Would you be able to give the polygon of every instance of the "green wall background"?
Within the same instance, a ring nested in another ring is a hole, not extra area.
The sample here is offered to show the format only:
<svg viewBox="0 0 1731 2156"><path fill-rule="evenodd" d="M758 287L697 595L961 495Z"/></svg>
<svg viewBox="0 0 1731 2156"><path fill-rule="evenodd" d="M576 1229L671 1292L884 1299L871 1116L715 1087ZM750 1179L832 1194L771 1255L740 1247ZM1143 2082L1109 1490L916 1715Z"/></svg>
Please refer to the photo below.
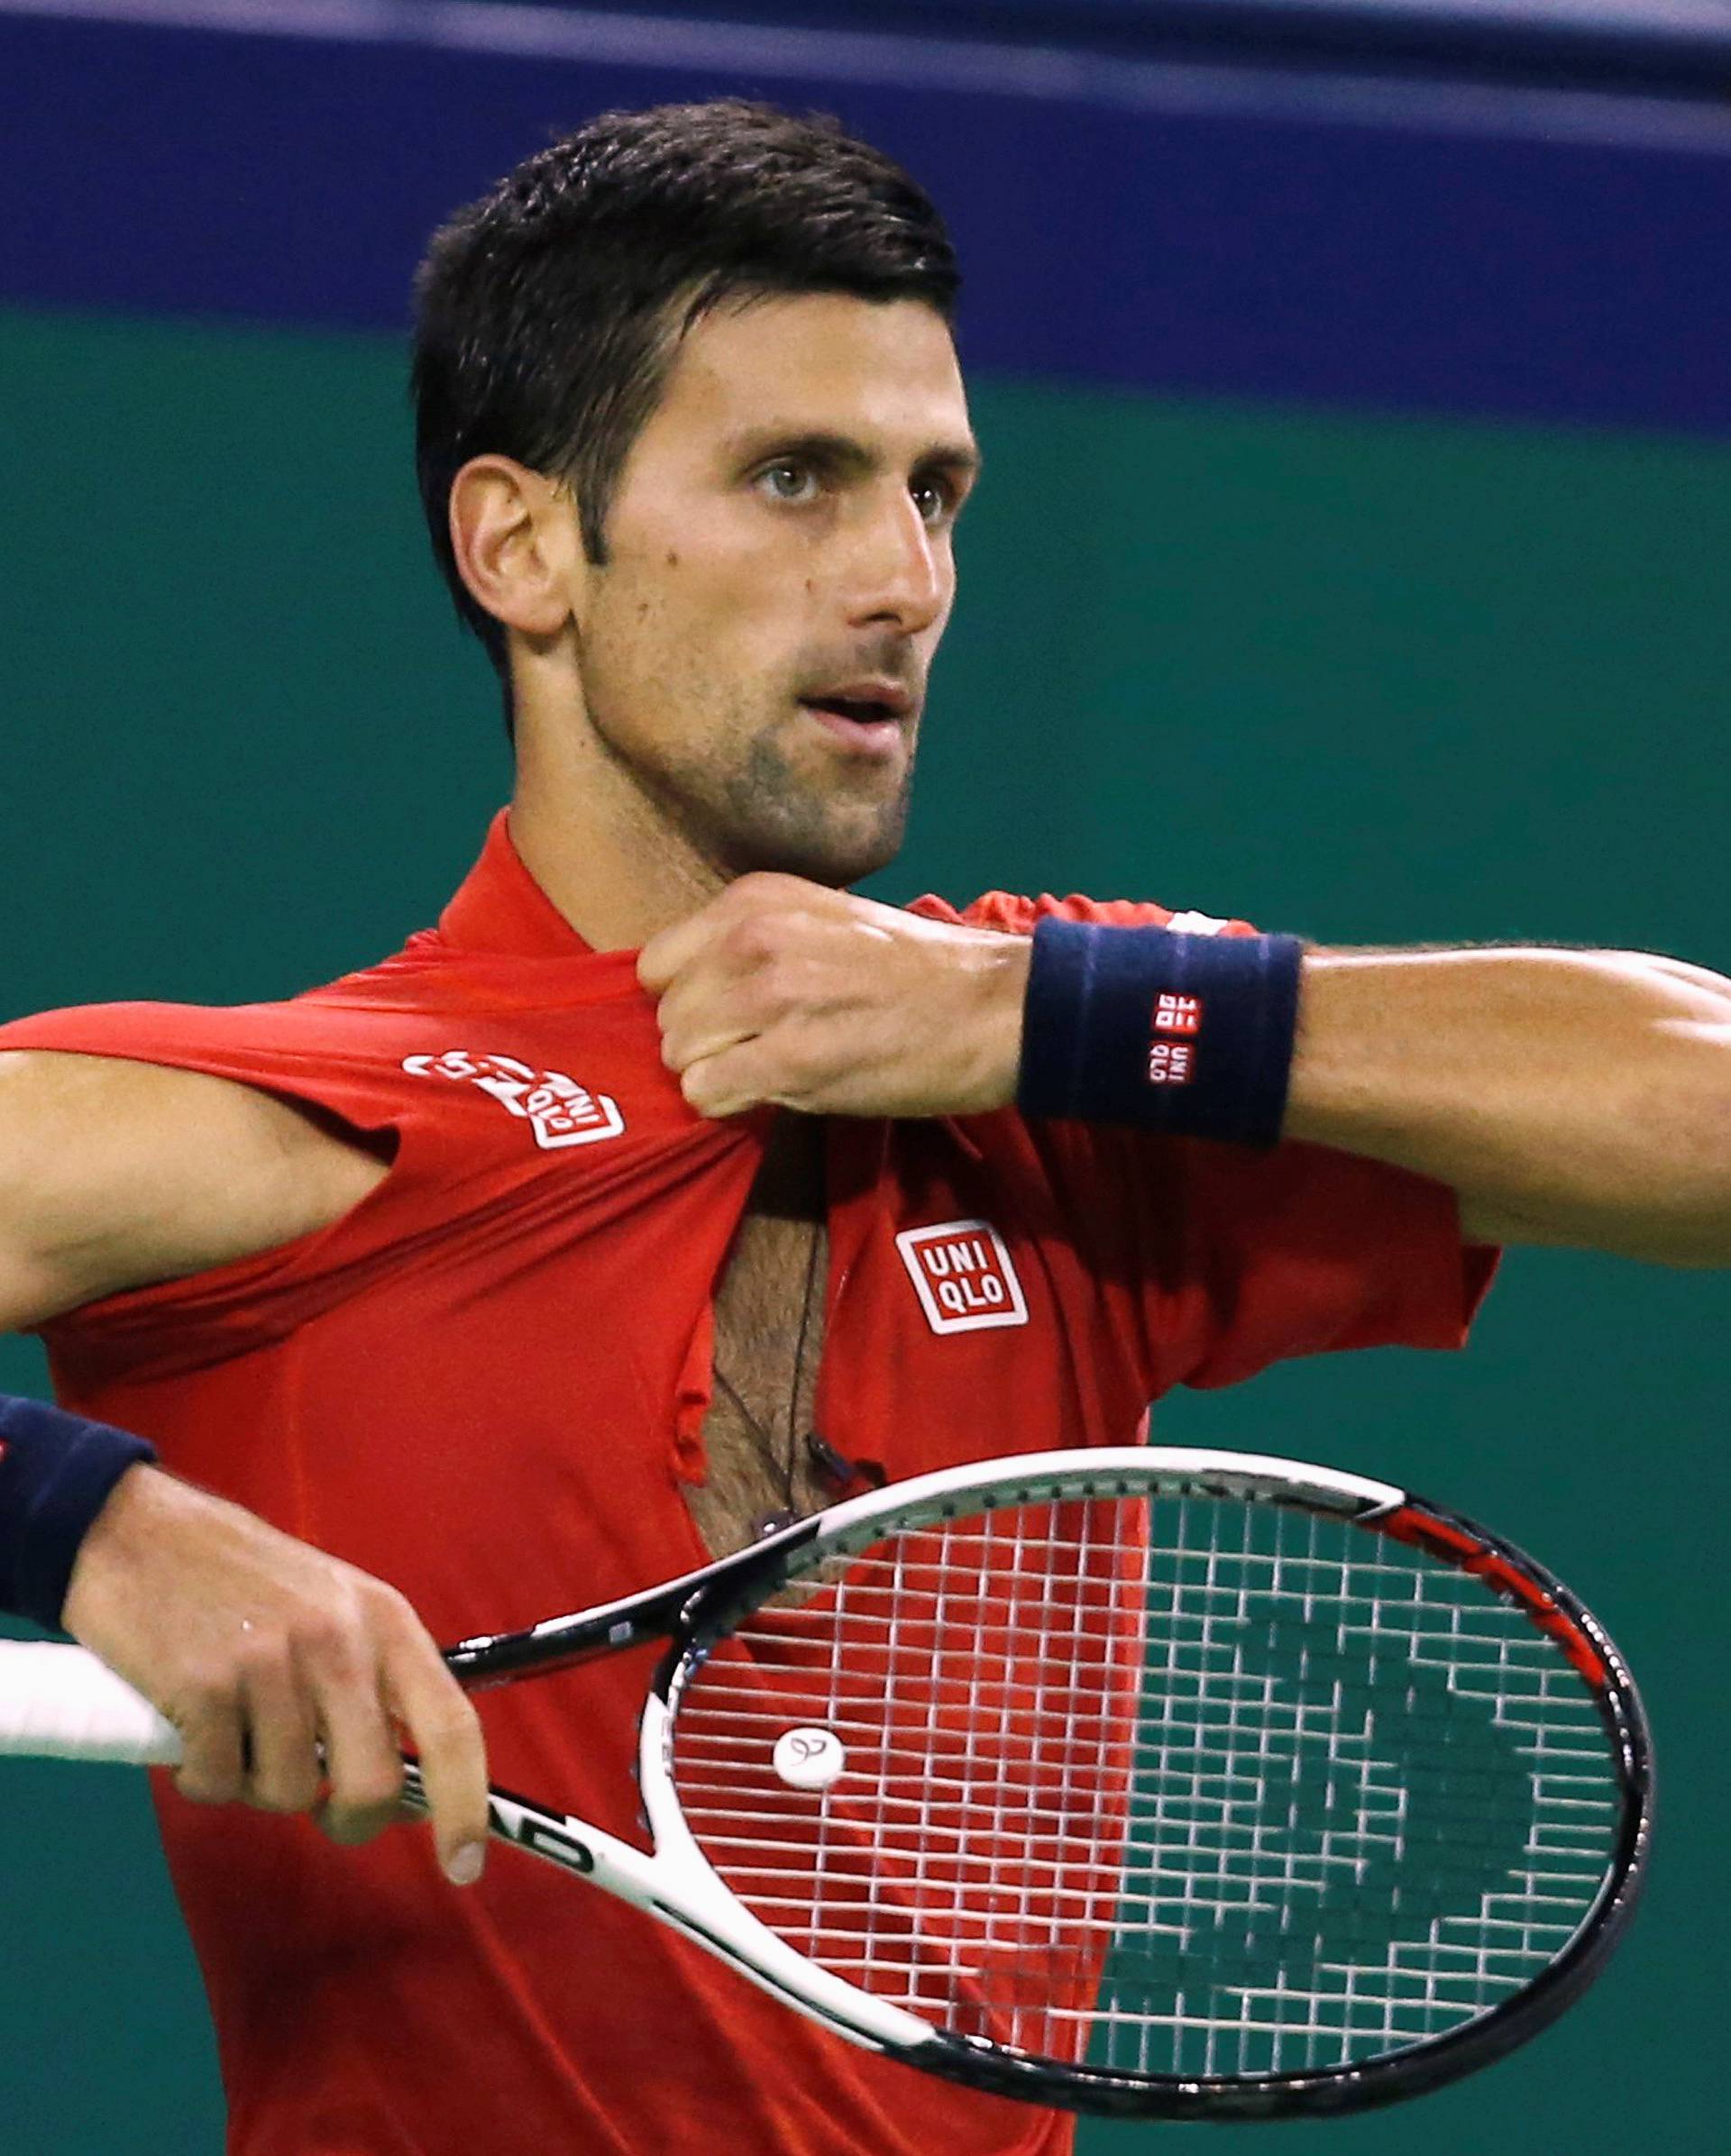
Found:
<svg viewBox="0 0 1731 2156"><path fill-rule="evenodd" d="M1656 948L1731 969L1731 901L1723 846L1731 647L1731 447L1698 442L1159 401L991 379L975 387L991 475L962 533L963 601L939 673L909 852L875 887L885 898L1001 885L1154 896L1342 942L1534 938ZM425 559L409 469L399 353L389 341L0 312L0 453L11 489L0 537L0 781L6 799L0 1012L133 995L223 1001L284 992L373 956L435 913L508 782L489 675L452 625ZM1209 2150L1278 2142L1283 2156L1452 2156L1516 2133L1534 2156L1622 2156L1634 2079L1646 2156L1700 2156L1726 2143L1716 2069L1722 1975L1720 1553L1727 1284L1582 1256L1516 1253L1466 1358L1388 1353L1282 1368L1247 1392L1174 1399L1159 1414L1163 1436L1294 1452L1410 1482L1524 1539L1600 1609L1645 1683L1665 1775L1658 1864L1645 1915L1599 1988L1552 2033L1488 2073L1404 2109L1330 2125L1219 2129ZM195 1974L162 1878L142 1788L124 1774L9 1763L1 1774L13 1834L0 1953L0 2142L24 2156L212 2156L222 2115ZM1086 2127L1093 2156L1171 2144L1179 2130ZM0 1389L40 1387L36 1349L0 1341Z"/></svg>

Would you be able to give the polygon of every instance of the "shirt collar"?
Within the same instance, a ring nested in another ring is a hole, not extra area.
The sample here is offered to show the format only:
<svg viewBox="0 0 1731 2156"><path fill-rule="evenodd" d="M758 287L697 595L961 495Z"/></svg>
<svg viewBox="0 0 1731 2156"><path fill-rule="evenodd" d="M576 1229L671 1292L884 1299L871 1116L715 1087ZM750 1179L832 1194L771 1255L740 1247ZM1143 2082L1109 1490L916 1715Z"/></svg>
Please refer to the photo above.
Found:
<svg viewBox="0 0 1731 2156"><path fill-rule="evenodd" d="M508 809L500 809L492 821L480 857L439 918L441 940L459 950L545 958L565 958L591 955L591 948L559 912L526 868L510 836Z"/></svg>

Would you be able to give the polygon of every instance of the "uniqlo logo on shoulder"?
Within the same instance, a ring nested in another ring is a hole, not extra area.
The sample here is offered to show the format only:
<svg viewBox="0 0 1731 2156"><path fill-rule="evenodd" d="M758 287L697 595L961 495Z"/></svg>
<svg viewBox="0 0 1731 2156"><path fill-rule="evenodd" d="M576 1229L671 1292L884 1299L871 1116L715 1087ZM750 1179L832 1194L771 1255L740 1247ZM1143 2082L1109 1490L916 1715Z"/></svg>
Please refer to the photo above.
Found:
<svg viewBox="0 0 1731 2156"><path fill-rule="evenodd" d="M411 1055L401 1065L409 1074L471 1083L498 1101L513 1117L528 1124L537 1147L557 1149L597 1142L620 1135L626 1126L622 1112L611 1096L591 1092L562 1073L537 1070L510 1057L451 1050L441 1055Z"/></svg>
<svg viewBox="0 0 1731 2156"><path fill-rule="evenodd" d="M1147 1080L1151 1085L1180 1085L1189 1083L1194 1073L1195 1051L1191 1043L1156 1040L1149 1046Z"/></svg>
<svg viewBox="0 0 1731 2156"><path fill-rule="evenodd" d="M895 1241L931 1329L940 1334L1027 1324L1029 1311L1008 1248L990 1223L978 1219L955 1220L899 1232Z"/></svg>
<svg viewBox="0 0 1731 2156"><path fill-rule="evenodd" d="M1180 1036L1194 1036L1200 1032L1204 1008L1202 999L1173 993L1160 993L1157 999L1153 1017L1153 1029L1159 1034Z"/></svg>

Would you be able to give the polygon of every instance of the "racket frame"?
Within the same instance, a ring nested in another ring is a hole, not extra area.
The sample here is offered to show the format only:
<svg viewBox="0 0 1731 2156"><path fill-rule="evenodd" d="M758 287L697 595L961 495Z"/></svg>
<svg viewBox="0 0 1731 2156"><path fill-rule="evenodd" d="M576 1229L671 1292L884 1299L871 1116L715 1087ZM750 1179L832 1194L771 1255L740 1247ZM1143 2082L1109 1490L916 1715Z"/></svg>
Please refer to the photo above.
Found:
<svg viewBox="0 0 1731 2156"><path fill-rule="evenodd" d="M492 1833L655 1915L850 2042L955 2081L1014 2098L1108 2115L1218 2121L1360 2110L1434 2087L1500 2057L1553 2020L1594 1980L1626 1927L1637 1900L1651 1842L1653 1795L1651 1743L1640 1695L1616 1646L1575 1595L1513 1544L1385 1482L1269 1456L1186 1448L1125 1447L1044 1452L937 1471L845 1501L729 1557L655 1588L512 1633L476 1636L448 1650L447 1662L467 1689L567 1669L646 1642L667 1641L640 1718L637 1775L653 1851L499 1788L489 1791ZM709 1862L685 1820L672 1773L674 1729L682 1687L742 1615L830 1559L857 1553L889 1532L1030 1503L1159 1495L1231 1498L1329 1513L1404 1541L1482 1579L1490 1591L1516 1604L1581 1676L1603 1721L1624 1802L1617 1844L1596 1897L1551 1964L1514 1995L1449 2031L1356 2066L1266 2075L1168 2078L1059 2062L936 2027L918 2014L861 1990L799 1953L743 1905ZM5 1647L0 1653L67 1657L70 1693L89 1692L87 1731L62 1741L0 1731L0 1749L167 1763L178 1758L178 1732L129 1693L133 1728L104 1746L98 1728L121 1682L81 1649ZM405 1804L426 1811L421 1773L406 1761Z"/></svg>
<svg viewBox="0 0 1731 2156"><path fill-rule="evenodd" d="M846 1502L767 1540L690 1596L643 1716L638 1775L657 1846L677 1847L681 1880L703 1871L728 1895L687 1830L672 1781L673 1726L681 1685L742 1612L820 1562L868 1547L892 1521L898 1530L930 1525L959 1513L1040 1503L1146 1495L1224 1497L1333 1513L1357 1526L1389 1534L1480 1578L1551 1638L1589 1688L1606 1730L1625 1800L1616 1849L1594 1901L1549 1966L1515 1994L1451 2030L1358 2066L1299 2072L1192 2078L1127 2074L1085 2062L1063 2064L927 2024L913 2041L893 2033L890 2016L907 2013L844 1983L846 2019L811 2001L838 2033L934 2074L1012 2098L1104 2115L1223 2121L1280 2115L1321 2115L1378 2106L1440 2086L1502 2057L1556 2019L1598 1977L1632 1916L1645 1870L1654 1814L1651 1742L1644 1708L1626 1665L1602 1626L1559 1580L1506 1539L1385 1482L1281 1458L1204 1448L1138 1447L1050 1452L928 1474ZM710 1942L756 1979L754 1943L737 1928L729 1896L728 1926Z"/></svg>

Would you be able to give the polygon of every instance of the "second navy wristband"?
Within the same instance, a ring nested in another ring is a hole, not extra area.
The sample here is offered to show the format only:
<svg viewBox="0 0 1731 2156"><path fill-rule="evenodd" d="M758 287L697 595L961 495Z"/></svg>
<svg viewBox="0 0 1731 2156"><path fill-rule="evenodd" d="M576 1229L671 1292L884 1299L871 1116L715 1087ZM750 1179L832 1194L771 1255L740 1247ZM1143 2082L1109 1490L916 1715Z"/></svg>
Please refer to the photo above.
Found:
<svg viewBox="0 0 1731 2156"><path fill-rule="evenodd" d="M1030 1116L1097 1120L1265 1147L1277 1142L1285 1109L1295 1039L1303 945L1294 936L1206 936L1153 927L1121 927L1048 918L1037 924L1026 997L1017 1103Z"/></svg>
<svg viewBox="0 0 1731 2156"><path fill-rule="evenodd" d="M59 1629L69 1582L81 1543L121 1475L133 1465L156 1459L155 1449L142 1439L37 1401L0 1394L0 1612L29 1618L48 1630Z"/></svg>

